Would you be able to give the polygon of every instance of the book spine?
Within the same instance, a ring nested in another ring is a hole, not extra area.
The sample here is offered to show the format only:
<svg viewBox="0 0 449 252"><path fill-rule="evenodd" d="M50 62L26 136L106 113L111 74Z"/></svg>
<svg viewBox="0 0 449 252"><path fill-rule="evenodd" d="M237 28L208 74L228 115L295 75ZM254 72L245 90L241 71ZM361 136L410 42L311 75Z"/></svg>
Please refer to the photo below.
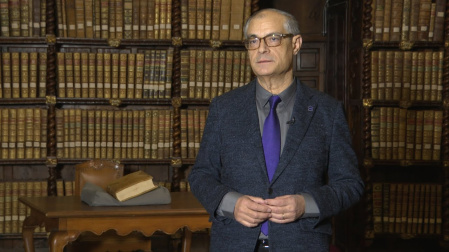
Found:
<svg viewBox="0 0 449 252"><path fill-rule="evenodd" d="M16 122L12 122L16 124L16 129L14 134L16 139L15 144L16 144L15 157L15 158L20 159L24 159L25 157L25 133L26 135L25 128L25 117L26 117L24 108L20 108L14 111L16 111Z"/></svg>
<svg viewBox="0 0 449 252"><path fill-rule="evenodd" d="M195 93L194 98L198 99L202 99L203 97L204 83L204 69L205 51L200 49L201 50L196 50L196 64L195 69L196 67L195 80Z"/></svg>
<svg viewBox="0 0 449 252"><path fill-rule="evenodd" d="M33 123L34 113L33 109L29 108L25 108L25 116L24 120L25 126L25 146L24 144L25 152L25 158L30 159L34 158L34 145L33 147L34 136Z"/></svg>
<svg viewBox="0 0 449 252"><path fill-rule="evenodd" d="M115 0L115 38L118 39L123 39L124 35L124 5L123 0Z"/></svg>
<svg viewBox="0 0 449 252"><path fill-rule="evenodd" d="M195 98L195 94L196 76L196 69L195 71L196 65L196 56L197 54L195 49L190 49L189 51L190 55L189 57L190 61L189 70L189 77L188 96L190 98Z"/></svg>
<svg viewBox="0 0 449 252"><path fill-rule="evenodd" d="M29 54L29 97L32 98L36 98L38 95L38 89L37 85L38 83L38 53L36 52L32 52L30 53Z"/></svg>
<svg viewBox="0 0 449 252"><path fill-rule="evenodd" d="M393 92L392 96L393 100L400 100L401 98L402 93L403 73L403 63L404 53L400 51L396 51L395 50L393 58L394 57L393 62L394 60L393 67Z"/></svg>
<svg viewBox="0 0 449 252"><path fill-rule="evenodd" d="M144 61L145 55L140 53L139 53L137 54L136 55L136 67L135 86L135 97L136 99L140 99L143 98L143 93L144 73Z"/></svg>
<svg viewBox="0 0 449 252"><path fill-rule="evenodd" d="M191 39L196 39L197 31L196 33L197 25L197 17L196 10L197 6L196 4L196 0L188 0L188 38Z"/></svg>
<svg viewBox="0 0 449 252"><path fill-rule="evenodd" d="M121 53L123 54L119 54L119 67L120 65L119 72L119 91L118 98L127 98L127 85L128 59L128 54L127 54Z"/></svg>
<svg viewBox="0 0 449 252"><path fill-rule="evenodd" d="M12 73L11 71L12 77L12 98L20 98L21 94L20 87L20 78L21 74L20 69L20 53L16 52L12 52L11 55L11 61Z"/></svg>
<svg viewBox="0 0 449 252"><path fill-rule="evenodd" d="M243 28L244 5L244 1L240 0L231 0L231 7L230 22L230 26L229 39L232 40L242 40Z"/></svg>
<svg viewBox="0 0 449 252"><path fill-rule="evenodd" d="M403 14L402 16L404 1L405 0L392 0L391 5L391 13L390 34L390 41L400 41L401 35L401 26Z"/></svg>
<svg viewBox="0 0 449 252"><path fill-rule="evenodd" d="M219 39L222 40L229 40L230 34L230 28L231 4L231 0L221 0L221 4L220 23L220 35Z"/></svg>
<svg viewBox="0 0 449 252"><path fill-rule="evenodd" d="M158 155L159 127L159 110L152 110L151 117L152 117L151 120L152 123L151 128L151 140L150 145L151 143L150 158L153 159L157 159Z"/></svg>
<svg viewBox="0 0 449 252"><path fill-rule="evenodd" d="M20 97L23 98L29 98L30 96L30 86L29 79L30 75L29 68L30 63L29 58L29 54L25 52L21 52L23 53L20 53Z"/></svg>
<svg viewBox="0 0 449 252"><path fill-rule="evenodd" d="M403 1L402 18L401 22L402 24L400 34L400 40L403 41L409 41L410 23L411 4L411 0L405 0Z"/></svg>
<svg viewBox="0 0 449 252"><path fill-rule="evenodd" d="M2 37L9 37L11 36L10 29L10 19L9 17L10 13L10 9L8 5L8 0L0 0L0 33ZM11 24L12 26L12 21Z"/></svg>
<svg viewBox="0 0 449 252"><path fill-rule="evenodd" d="M85 38L85 14L84 10L85 10L84 4L84 0L75 0L74 4L75 10L75 23L76 27L75 32L76 30L76 36L74 37L81 38Z"/></svg>
<svg viewBox="0 0 449 252"><path fill-rule="evenodd" d="M148 12L150 10L154 11L154 6L150 6L150 8L149 9L148 5L154 4L154 0L148 0L150 1L145 0L141 0L139 1L140 7L140 12L139 10L140 17L139 21L140 25L139 34L140 39L147 38L145 39L150 39L151 37L147 35ZM152 34L153 31L152 30L148 31Z"/></svg>
<svg viewBox="0 0 449 252"><path fill-rule="evenodd" d="M181 19L181 37L186 39L189 38L189 15L188 4L188 0L182 0L180 1Z"/></svg>
<svg viewBox="0 0 449 252"><path fill-rule="evenodd" d="M89 96L89 55L87 52L83 52L79 55L81 56L80 61L80 66L81 70L80 75L81 81L81 92L80 96L83 98L88 98Z"/></svg>
<svg viewBox="0 0 449 252"><path fill-rule="evenodd" d="M74 93L74 97L77 98L81 98L81 91L82 87L81 80L81 54L77 52L74 52L73 55L73 81L74 89L73 87Z"/></svg>
<svg viewBox="0 0 449 252"><path fill-rule="evenodd" d="M171 39L172 37L171 32L172 34L172 25L171 27L172 19L172 8L173 10L172 1L170 0L165 0L167 1L166 6L166 17L165 32L166 34L165 39Z"/></svg>
<svg viewBox="0 0 449 252"><path fill-rule="evenodd" d="M42 138L41 136L42 132L41 117L42 119L42 110L38 108L33 110L32 129L33 138L32 136L33 153L33 157L34 159L38 159L42 157L43 155L42 151L44 151L41 146Z"/></svg>
<svg viewBox="0 0 449 252"><path fill-rule="evenodd" d="M109 53L104 53L103 58L103 97L107 99L113 98L112 97L111 91L112 83L112 78L113 78L111 73L112 71L112 58L111 60L112 55Z"/></svg>
<svg viewBox="0 0 449 252"><path fill-rule="evenodd" d="M174 48L172 47L170 47L167 51L166 69L165 84L165 94L164 98L170 98L173 96L171 95L172 89L172 84L173 66L173 62Z"/></svg>
<svg viewBox="0 0 449 252"><path fill-rule="evenodd" d="M127 91L126 96L127 98L134 99L135 97L135 83L136 77L135 79L136 71L136 54L128 54L128 58L127 67L128 69L126 73L125 71L125 76L127 73L127 80L126 87Z"/></svg>
<svg viewBox="0 0 449 252"><path fill-rule="evenodd" d="M120 62L120 58L118 53L112 53L111 60L112 67L111 68L111 74L112 72L111 79L111 94L110 98L119 98L119 74Z"/></svg>

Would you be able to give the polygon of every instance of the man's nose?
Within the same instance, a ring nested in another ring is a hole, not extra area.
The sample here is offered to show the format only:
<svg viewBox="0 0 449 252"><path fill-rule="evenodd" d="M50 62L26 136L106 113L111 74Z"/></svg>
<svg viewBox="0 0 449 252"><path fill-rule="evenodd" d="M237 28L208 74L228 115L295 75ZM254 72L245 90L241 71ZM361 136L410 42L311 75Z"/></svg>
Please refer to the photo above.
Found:
<svg viewBox="0 0 449 252"><path fill-rule="evenodd" d="M268 47L264 39L262 39L261 41L260 39L260 44L258 50L259 53L264 53L268 51Z"/></svg>

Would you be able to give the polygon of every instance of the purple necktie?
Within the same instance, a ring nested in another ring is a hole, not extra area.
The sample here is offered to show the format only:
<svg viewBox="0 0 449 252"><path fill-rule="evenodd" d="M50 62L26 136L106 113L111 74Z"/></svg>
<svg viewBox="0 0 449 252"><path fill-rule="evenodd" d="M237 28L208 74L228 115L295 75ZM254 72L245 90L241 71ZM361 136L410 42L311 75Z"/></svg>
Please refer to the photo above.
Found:
<svg viewBox="0 0 449 252"><path fill-rule="evenodd" d="M281 100L279 96L272 96L269 100L270 106L270 110L269 114L265 120L262 139L265 158L268 176L270 183L277 167L279 160L281 147L281 143L280 126L278 117L276 112L276 108L278 104ZM262 227L261 232L268 236L268 221L262 222Z"/></svg>

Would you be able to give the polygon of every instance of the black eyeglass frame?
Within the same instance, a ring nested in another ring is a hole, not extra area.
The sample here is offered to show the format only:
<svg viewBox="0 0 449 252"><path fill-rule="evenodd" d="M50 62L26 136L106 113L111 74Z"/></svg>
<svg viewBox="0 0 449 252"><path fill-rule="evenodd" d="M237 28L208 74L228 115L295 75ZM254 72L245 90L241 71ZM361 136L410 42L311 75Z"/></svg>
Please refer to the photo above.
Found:
<svg viewBox="0 0 449 252"><path fill-rule="evenodd" d="M276 47L281 45L282 44L282 40L283 38L292 37L296 35L289 33L284 34L272 33L273 34L269 34L261 38L253 36L248 39L244 40L243 41L244 44L246 49L249 50L255 50L259 48L262 40L264 41L266 46L271 47ZM280 36L281 39L280 40L278 45L271 46L267 43L266 39L275 36ZM249 48L249 41L256 39L259 41L257 48Z"/></svg>

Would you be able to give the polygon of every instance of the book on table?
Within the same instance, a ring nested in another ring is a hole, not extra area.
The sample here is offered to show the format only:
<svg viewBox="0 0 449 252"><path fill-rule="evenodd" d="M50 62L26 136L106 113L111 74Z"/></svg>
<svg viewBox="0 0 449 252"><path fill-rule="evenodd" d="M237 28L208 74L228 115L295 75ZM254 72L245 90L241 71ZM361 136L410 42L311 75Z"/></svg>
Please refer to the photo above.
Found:
<svg viewBox="0 0 449 252"><path fill-rule="evenodd" d="M124 176L114 181L107 185L106 190L119 201L124 201L135 197L156 189L158 186L154 184L152 176L142 171L137 171Z"/></svg>

